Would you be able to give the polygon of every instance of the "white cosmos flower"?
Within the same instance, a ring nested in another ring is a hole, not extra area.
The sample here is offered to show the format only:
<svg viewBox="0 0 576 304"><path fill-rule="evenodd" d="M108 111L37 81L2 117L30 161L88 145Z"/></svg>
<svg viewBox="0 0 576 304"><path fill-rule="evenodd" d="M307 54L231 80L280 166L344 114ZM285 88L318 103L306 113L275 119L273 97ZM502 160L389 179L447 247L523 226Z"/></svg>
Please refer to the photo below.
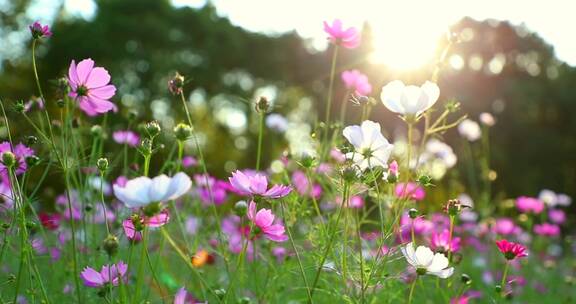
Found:
<svg viewBox="0 0 576 304"><path fill-rule="evenodd" d="M457 128L460 135L467 139L469 141L474 141L478 140L481 136L481 129L477 122L474 121L469 119L465 119L459 124Z"/></svg>
<svg viewBox="0 0 576 304"><path fill-rule="evenodd" d="M362 122L361 126L355 125L346 127L343 131L343 136L354 146L355 151L346 154L346 158L351 160L362 170L379 166L387 169L387 163L394 146L388 142L381 133L381 124L368 120Z"/></svg>
<svg viewBox="0 0 576 304"><path fill-rule="evenodd" d="M172 177L162 175L152 178L142 176L128 181L124 187L117 185L113 186L115 196L129 208L135 208L142 207L155 202L164 202L176 199L187 192L192 185L191 180L185 173L180 172Z"/></svg>
<svg viewBox="0 0 576 304"><path fill-rule="evenodd" d="M427 81L420 87L412 85L406 86L402 81L396 80L389 83L382 88L381 96L381 100L385 107L393 112L404 115L419 115L434 105L438 99L440 94L439 87L434 83Z"/></svg>
<svg viewBox="0 0 576 304"><path fill-rule="evenodd" d="M434 275L444 279L449 277L453 274L454 268L452 267L448 268L449 262L445 255L441 253L435 253L429 248L425 246L418 246L416 250L414 250L413 243L409 243L404 247L400 248L402 252L409 264L416 268L417 273L421 275L426 274Z"/></svg>

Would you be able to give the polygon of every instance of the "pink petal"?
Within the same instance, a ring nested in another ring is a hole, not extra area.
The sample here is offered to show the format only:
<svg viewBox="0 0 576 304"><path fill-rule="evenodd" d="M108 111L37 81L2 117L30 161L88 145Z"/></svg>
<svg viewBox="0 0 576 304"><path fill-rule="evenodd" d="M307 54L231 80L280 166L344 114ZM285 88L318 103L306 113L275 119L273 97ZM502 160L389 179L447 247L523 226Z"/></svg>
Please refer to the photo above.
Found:
<svg viewBox="0 0 576 304"><path fill-rule="evenodd" d="M110 81L110 76L107 70L101 67L97 67L92 69L86 80L85 85L89 88L98 88L107 85Z"/></svg>
<svg viewBox="0 0 576 304"><path fill-rule="evenodd" d="M91 96L98 97L96 98L107 100L114 96L116 91L116 87L113 85L107 85L102 87L94 88L90 89L89 94Z"/></svg>
<svg viewBox="0 0 576 304"><path fill-rule="evenodd" d="M76 71L79 82L79 84L86 84L88 77L92 70L94 66L94 62L92 59L88 58L83 60L79 62L76 68Z"/></svg>
<svg viewBox="0 0 576 304"><path fill-rule="evenodd" d="M82 271L81 275L81 279L82 278L86 286L93 287L98 287L102 286L104 282L102 277L100 273L93 269L89 267L87 267Z"/></svg>
<svg viewBox="0 0 576 304"><path fill-rule="evenodd" d="M74 91L80 82L80 81L77 74L77 69L76 64L74 60L73 59L69 67L68 78L69 76L69 82Z"/></svg>
<svg viewBox="0 0 576 304"><path fill-rule="evenodd" d="M272 224L274 220L274 216L271 211L272 210L266 209L262 209L257 212L257 213L254 221L256 225L263 229L268 227Z"/></svg>

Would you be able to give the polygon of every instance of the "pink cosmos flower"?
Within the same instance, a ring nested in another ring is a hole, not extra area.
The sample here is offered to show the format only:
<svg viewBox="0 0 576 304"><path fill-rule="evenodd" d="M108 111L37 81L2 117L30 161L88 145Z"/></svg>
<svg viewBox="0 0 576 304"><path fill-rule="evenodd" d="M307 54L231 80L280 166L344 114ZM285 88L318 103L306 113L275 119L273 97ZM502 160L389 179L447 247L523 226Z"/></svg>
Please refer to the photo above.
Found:
<svg viewBox="0 0 576 304"><path fill-rule="evenodd" d="M284 185L275 185L268 189L268 181L266 176L256 173L252 175L243 173L242 171L236 170L229 179L230 184L235 191L241 195L252 196L256 195L274 199L277 198L281 198L287 195L291 192L292 188Z"/></svg>
<svg viewBox="0 0 576 304"><path fill-rule="evenodd" d="M369 95L372 91L372 87L368 80L368 77L357 70L350 70L342 72L341 77L344 84L347 89L352 91L359 95L364 96Z"/></svg>
<svg viewBox="0 0 576 304"><path fill-rule="evenodd" d="M248 225L241 226L241 218L235 215L230 215L222 220L222 225L221 223L222 230L227 236L228 240L229 250L233 253L238 254L242 251L243 244L248 236L249 238L250 229ZM247 250L246 250L248 259L252 257L253 247L253 242L248 238Z"/></svg>
<svg viewBox="0 0 576 304"><path fill-rule="evenodd" d="M545 207L545 203L537 198L522 196L517 198L516 202L516 206L519 211L523 213L532 213L537 214L541 213L544 209Z"/></svg>
<svg viewBox="0 0 576 304"><path fill-rule="evenodd" d="M426 194L424 188L413 182L408 182L407 184L403 183L400 183L396 185L395 190L395 195L400 198L406 198L417 201L420 201L424 199Z"/></svg>
<svg viewBox="0 0 576 304"><path fill-rule="evenodd" d="M199 163L198 162L195 157L189 156L184 156L182 160L182 166L185 168L187 168L195 166Z"/></svg>
<svg viewBox="0 0 576 304"><path fill-rule="evenodd" d="M222 180L217 179L211 176L207 176L203 174L195 174L194 177L196 188L195 190L200 200L204 206L209 206L213 201L215 205L220 205L227 201L228 196L229 184Z"/></svg>
<svg viewBox="0 0 576 304"><path fill-rule="evenodd" d="M330 154L331 158L335 160L338 163L342 163L346 161L346 157L339 149L335 148L333 148L332 150L331 148Z"/></svg>
<svg viewBox="0 0 576 304"><path fill-rule="evenodd" d="M94 67L94 61L91 59L85 59L76 64L73 59L71 63L68 74L68 80L71 90L69 96L79 102L80 109L90 116L96 116L111 111L117 111L116 105L108 100L114 96L116 90L116 86L109 84L110 76L107 70L101 67Z"/></svg>
<svg viewBox="0 0 576 304"><path fill-rule="evenodd" d="M112 284L114 286L118 286L120 279L125 280L125 276L127 271L127 266L124 262L120 261L119 263L111 265L106 265L102 266L101 271L99 272L90 267L86 267L81 273L81 277L85 285L89 287L94 287L99 288L104 286L108 284Z"/></svg>
<svg viewBox="0 0 576 304"><path fill-rule="evenodd" d="M434 232L431 236L430 243L431 246L434 251L445 252L457 252L460 248L460 244L461 240L460 237L453 237L450 243L450 239L449 230L445 229L443 232L439 233Z"/></svg>
<svg viewBox="0 0 576 304"><path fill-rule="evenodd" d="M562 224L566 221L566 215L564 211L563 210L555 209L551 209L548 213L549 220L553 222L553 223L561 225Z"/></svg>
<svg viewBox="0 0 576 304"><path fill-rule="evenodd" d="M31 34L34 39L38 39L40 38L53 36L48 25L44 25L40 24L37 20L33 24L29 25L29 27Z"/></svg>
<svg viewBox="0 0 576 304"><path fill-rule="evenodd" d="M118 130L113 133L113 138L116 143L121 144L126 144L129 146L134 147L138 145L140 141L140 137L135 132L128 130Z"/></svg>
<svg viewBox="0 0 576 304"><path fill-rule="evenodd" d="M195 300L194 296L183 287L179 289L174 298L174 304L193 304L208 303L206 302L199 302L196 298Z"/></svg>
<svg viewBox="0 0 576 304"><path fill-rule="evenodd" d="M497 219L493 227L492 228L493 233L504 235L507 235L516 234L520 232L520 227L516 226L513 220L509 218L500 218L498 219Z"/></svg>
<svg viewBox="0 0 576 304"><path fill-rule="evenodd" d="M296 190L300 195L304 196L308 196L317 199L321 196L322 192L322 187L318 184L314 184L310 187L306 174L299 170L295 170L292 175L292 182Z"/></svg>
<svg viewBox="0 0 576 304"><path fill-rule="evenodd" d="M349 49L353 49L359 46L360 42L360 36L358 31L356 28L352 27L345 29L343 29L342 21L338 19L335 19L330 26L329 22L324 21L324 31L329 35L329 39L333 44L342 46Z"/></svg>
<svg viewBox="0 0 576 304"><path fill-rule="evenodd" d="M126 236L130 241L139 242L142 238L141 232L144 226L152 228L157 228L162 226L169 222L170 218L169 214L167 209L164 209L158 213L152 216L139 215L134 217L126 218L122 223L123 229Z"/></svg>
<svg viewBox="0 0 576 304"><path fill-rule="evenodd" d="M511 260L512 260L518 257L519 258L528 256L528 253L526 251L526 247L522 246L522 245L517 243L509 242L505 239L501 239L503 240L497 241L496 242L497 248L498 246L499 251L503 253L506 259Z"/></svg>
<svg viewBox="0 0 576 304"><path fill-rule="evenodd" d="M289 238L284 234L285 230L284 226L281 224L273 224L275 217L270 209L261 209L256 213L256 205L254 201L250 201L249 208L247 216L252 221L255 226L257 232L263 234L268 239L275 242L283 242Z"/></svg>
<svg viewBox="0 0 576 304"><path fill-rule="evenodd" d="M539 234L537 235L544 236L555 237L559 235L560 235L560 227L556 225L547 223L542 223L544 224L538 224L534 226L534 233Z"/></svg>
<svg viewBox="0 0 576 304"><path fill-rule="evenodd" d="M33 156L35 152L34 150L28 147L21 143L14 145L12 150L12 146L9 141L5 141L0 144L0 159L5 152L11 152L15 155L17 164L15 167L15 172L18 176L23 173L27 170L26 157ZM8 173L6 168L4 164L0 161L0 172L8 181Z"/></svg>

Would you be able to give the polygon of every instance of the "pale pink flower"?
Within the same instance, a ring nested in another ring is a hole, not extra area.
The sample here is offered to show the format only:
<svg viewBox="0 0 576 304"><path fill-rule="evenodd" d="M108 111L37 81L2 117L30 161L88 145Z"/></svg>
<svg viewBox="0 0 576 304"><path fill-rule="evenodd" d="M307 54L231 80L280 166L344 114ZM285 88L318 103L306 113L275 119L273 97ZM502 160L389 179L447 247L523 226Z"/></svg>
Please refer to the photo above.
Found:
<svg viewBox="0 0 576 304"><path fill-rule="evenodd" d="M249 208L247 216L253 223L257 229L261 233L268 239L275 242L285 242L288 238L285 234L285 227L281 224L274 224L275 217L271 210L263 208L256 212L256 203L252 200L249 205Z"/></svg>
<svg viewBox="0 0 576 304"><path fill-rule="evenodd" d="M494 233L504 235L508 235L515 234L520 232L520 227L516 226L513 220L508 218L501 218L497 219L492 229Z"/></svg>
<svg viewBox="0 0 576 304"><path fill-rule="evenodd" d="M550 220L550 221L556 224L563 224L566 220L566 215L564 211L562 210L556 209L552 209L548 212L548 216Z"/></svg>
<svg viewBox="0 0 576 304"><path fill-rule="evenodd" d="M96 116L111 111L117 111L116 105L108 100L114 96L116 90L116 86L109 84L110 76L107 70L101 67L94 67L94 61L91 59L85 59L76 64L73 59L71 63L68 74L68 80L71 90L69 96L79 102L80 109L90 116Z"/></svg>
<svg viewBox="0 0 576 304"><path fill-rule="evenodd" d="M113 133L113 138L116 143L121 144L126 144L129 146L134 147L138 145L140 141L140 137L135 132L128 130L118 130Z"/></svg>
<svg viewBox="0 0 576 304"><path fill-rule="evenodd" d="M360 44L360 35L357 29L353 27L348 28L344 29L341 20L335 19L330 26L329 22L324 21L324 31L329 35L329 39L332 43L336 45L340 45L346 48L351 49L358 47Z"/></svg>
<svg viewBox="0 0 576 304"><path fill-rule="evenodd" d="M320 185L316 183L311 186L305 173L297 169L292 175L292 183L299 194L303 196L308 196L317 199L322 195L322 189Z"/></svg>
<svg viewBox="0 0 576 304"><path fill-rule="evenodd" d="M560 227L556 225L547 223L542 223L544 224L538 224L534 226L534 233L539 234L537 235L544 236L555 237L559 235L560 235Z"/></svg>
<svg viewBox="0 0 576 304"><path fill-rule="evenodd" d="M208 303L206 302L201 302L194 298L194 296L183 287L179 289L174 298L174 304L193 304Z"/></svg>
<svg viewBox="0 0 576 304"><path fill-rule="evenodd" d="M400 198L405 198L417 201L420 201L424 199L426 194L424 188L423 188L417 184L412 182L408 182L407 184L403 183L400 183L396 185L395 190L395 195Z"/></svg>
<svg viewBox="0 0 576 304"><path fill-rule="evenodd" d="M537 214L541 213L544 209L545 207L545 203L537 198L522 196L517 198L516 202L516 206L519 211L523 213L532 213Z"/></svg>
<svg viewBox="0 0 576 304"><path fill-rule="evenodd" d="M369 82L368 77L357 70L350 70L342 72L341 77L343 82L347 89L354 92L359 95L363 96L368 95L372 92L372 87Z"/></svg>
<svg viewBox="0 0 576 304"><path fill-rule="evenodd" d="M267 177L258 173L252 174L246 174L240 170L236 170L229 179L230 184L235 191L240 195L255 196L255 195L270 198L281 198L287 195L291 192L292 188L284 185L275 185L268 189L268 182Z"/></svg>
<svg viewBox="0 0 576 304"><path fill-rule="evenodd" d="M90 267L85 267L81 274L81 277L85 285L89 287L94 287L99 288L111 283L114 287L118 285L120 279L125 280L124 278L126 274L128 266L124 262L120 261L119 263L111 265L106 265L102 266L101 271L99 272Z"/></svg>

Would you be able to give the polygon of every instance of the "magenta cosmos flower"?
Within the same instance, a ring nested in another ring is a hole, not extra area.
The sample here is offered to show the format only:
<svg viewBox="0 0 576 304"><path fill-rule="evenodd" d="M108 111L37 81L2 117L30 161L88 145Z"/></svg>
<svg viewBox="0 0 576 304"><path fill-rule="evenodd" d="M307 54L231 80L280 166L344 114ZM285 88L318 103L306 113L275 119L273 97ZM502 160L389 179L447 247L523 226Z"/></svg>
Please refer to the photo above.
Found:
<svg viewBox="0 0 576 304"><path fill-rule="evenodd" d="M344 29L341 20L335 19L331 25L324 21L324 31L329 35L329 39L332 43L336 45L340 45L346 48L351 49L358 47L360 43L360 36L358 31L356 28L352 27Z"/></svg>
<svg viewBox="0 0 576 304"><path fill-rule="evenodd" d="M7 141L0 143L0 157L6 152L12 152L16 158L17 163L15 167L15 172L18 176L23 173L27 170L26 157L33 156L35 152L30 148L21 143L13 146ZM7 170L4 164L0 161L0 173L6 177L8 176Z"/></svg>
<svg viewBox="0 0 576 304"><path fill-rule="evenodd" d="M505 258L509 260L512 260L516 258L519 258L528 256L528 253L526 251L526 247L520 244L512 242L508 242L505 238L501 240L496 242L497 248L498 246L499 251L503 253Z"/></svg>
<svg viewBox="0 0 576 304"><path fill-rule="evenodd" d="M372 87L368 80L368 77L357 70L351 70L342 72L341 77L344 84L347 89L352 91L359 95L369 95L372 91Z"/></svg>
<svg viewBox="0 0 576 304"><path fill-rule="evenodd" d="M545 207L545 203L539 199L531 197L522 196L517 198L516 202L516 206L519 211L523 213L532 213L537 214L541 213L544 209Z"/></svg>
<svg viewBox="0 0 576 304"><path fill-rule="evenodd" d="M257 235L261 233L268 239L275 242L285 242L288 238L285 234L285 227L281 224L274 224L275 217L270 209L261 209L256 213L256 205L253 201L249 203L249 208L247 216L252 221L255 226Z"/></svg>
<svg viewBox="0 0 576 304"><path fill-rule="evenodd" d="M30 31L33 38L36 39L53 36L48 25L44 25L40 24L37 20L34 23L29 26Z"/></svg>
<svg viewBox="0 0 576 304"><path fill-rule="evenodd" d="M267 177L258 173L252 174L246 174L238 170L231 174L233 175L229 179L230 184L235 191L240 195L253 196L260 196L270 198L281 198L287 195L291 192L292 188L284 185L275 185L268 189L268 182Z"/></svg>
<svg viewBox="0 0 576 304"><path fill-rule="evenodd" d="M116 143L121 144L125 144L129 146L134 147L138 145L140 141L140 137L135 132L128 130L118 130L113 133L113 138Z"/></svg>
<svg viewBox="0 0 576 304"><path fill-rule="evenodd" d="M102 266L101 271L99 272L90 267L86 267L81 273L81 277L85 285L89 287L95 287L97 288L102 287L108 284L111 284L116 287L119 283L119 278L124 280L127 270L127 266L124 262L120 261L119 263L111 265L106 265Z"/></svg>
<svg viewBox="0 0 576 304"><path fill-rule="evenodd" d="M107 70L101 67L94 67L94 61L91 59L85 59L76 64L73 59L69 68L68 79L71 91L68 95L79 102L80 109L90 116L96 116L111 111L117 111L116 105L108 100L114 96L116 90L116 86L109 84L110 76Z"/></svg>
<svg viewBox="0 0 576 304"><path fill-rule="evenodd" d="M434 232L431 236L430 243L431 246L434 251L445 252L457 252L460 248L460 244L461 240L460 237L452 237L452 240L450 240L450 234L448 229L445 229L443 232L439 233Z"/></svg>

